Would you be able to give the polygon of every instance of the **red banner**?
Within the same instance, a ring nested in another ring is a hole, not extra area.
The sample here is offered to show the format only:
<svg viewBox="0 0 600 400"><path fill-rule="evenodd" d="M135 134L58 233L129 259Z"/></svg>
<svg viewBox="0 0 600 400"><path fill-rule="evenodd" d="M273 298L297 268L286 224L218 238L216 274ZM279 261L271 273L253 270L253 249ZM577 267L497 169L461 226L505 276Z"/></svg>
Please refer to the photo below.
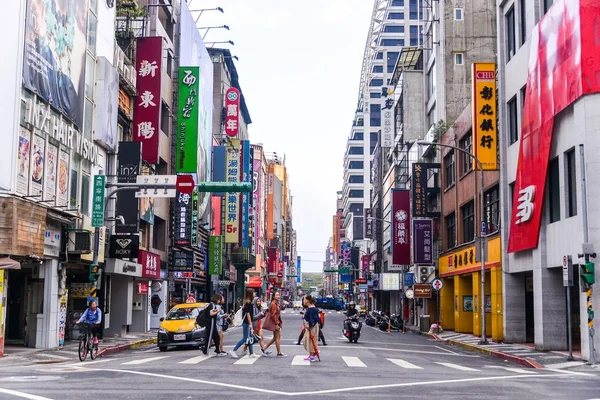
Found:
<svg viewBox="0 0 600 400"><path fill-rule="evenodd" d="M362 274L363 278L366 278L368 275L370 271L370 256L368 255L362 255L361 262L362 260Z"/></svg>
<svg viewBox="0 0 600 400"><path fill-rule="evenodd" d="M598 35L596 31L597 20L600 13L600 3L596 0L578 0L557 0L541 20L532 34L528 76L522 122L519 156L515 185L508 248L509 253L536 248L538 244L548 164L550 154L555 116L583 95L600 92L600 45L596 44Z"/></svg>
<svg viewBox="0 0 600 400"><path fill-rule="evenodd" d="M161 87L162 37L142 37L137 39L136 86L138 93L134 108L134 117L133 140L137 142L142 142L142 159L151 164L157 164L159 160L160 112L161 106Z"/></svg>
<svg viewBox="0 0 600 400"><path fill-rule="evenodd" d="M211 219L212 221L211 225L215 230L210 234L217 236L222 235L222 228L221 224L222 218L221 219L222 211L222 197L218 196L212 196L212 208Z"/></svg>
<svg viewBox="0 0 600 400"><path fill-rule="evenodd" d="M239 130L239 113L240 97L240 93L235 87L231 87L226 91L225 108L225 130L226 134L230 137L237 137Z"/></svg>
<svg viewBox="0 0 600 400"><path fill-rule="evenodd" d="M392 189L392 264L397 265L408 265L411 263L410 228L410 194L409 190L399 189Z"/></svg>
<svg viewBox="0 0 600 400"><path fill-rule="evenodd" d="M139 262L142 266L142 277L146 278L155 279L160 279L160 256L157 254L142 250L139 250L138 258Z"/></svg>
<svg viewBox="0 0 600 400"><path fill-rule="evenodd" d="M277 275L278 269L278 264L277 249L275 248L269 248L269 254L268 252L269 262L269 267L268 272L270 277L273 276L273 277Z"/></svg>

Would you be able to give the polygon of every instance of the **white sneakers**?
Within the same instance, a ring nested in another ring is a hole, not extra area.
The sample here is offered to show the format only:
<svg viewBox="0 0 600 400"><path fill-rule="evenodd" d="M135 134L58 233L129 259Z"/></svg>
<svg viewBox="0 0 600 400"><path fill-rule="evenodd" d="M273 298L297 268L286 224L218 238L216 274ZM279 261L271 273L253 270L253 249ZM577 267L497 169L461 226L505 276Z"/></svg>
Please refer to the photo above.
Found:
<svg viewBox="0 0 600 400"><path fill-rule="evenodd" d="M234 350L230 350L232 351L229 351L229 355L233 356L231 357L238 359L236 358L240 358L239 357L235 351Z"/></svg>

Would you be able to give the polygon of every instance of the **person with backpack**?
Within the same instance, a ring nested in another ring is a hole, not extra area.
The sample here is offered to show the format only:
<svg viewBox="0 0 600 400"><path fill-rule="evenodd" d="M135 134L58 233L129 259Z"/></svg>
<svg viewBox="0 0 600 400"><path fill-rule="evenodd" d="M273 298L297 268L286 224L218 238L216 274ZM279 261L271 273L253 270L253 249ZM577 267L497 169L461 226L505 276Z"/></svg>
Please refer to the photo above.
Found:
<svg viewBox="0 0 600 400"><path fill-rule="evenodd" d="M224 332L225 328L224 327L225 321L229 318L229 314L225 313L222 307L223 307L224 299L222 295L220 295L220 300L217 305L217 308L219 311L216 317L216 326L219 339L220 346L218 351L217 356L226 356L227 353L224 350ZM216 341L215 346L216 348Z"/></svg>
<svg viewBox="0 0 600 400"><path fill-rule="evenodd" d="M219 313L218 305L222 302L223 296L217 293L212 296L211 301L199 314L197 317L196 322L199 326L205 328L205 345L202 349L203 354L207 355L213 339L215 343L215 350L218 356L221 352L220 337L217 332L216 320Z"/></svg>
<svg viewBox="0 0 600 400"><path fill-rule="evenodd" d="M243 307L242 308L242 320L243 336L240 340L235 346L229 353L233 358L238 358L237 350L243 345L247 343L248 347L250 353L248 357L251 358L255 358L259 355L255 355L253 351L253 342L248 340L253 333L252 323L254 315L254 307L252 303L254 298L254 290L250 288L247 288Z"/></svg>
<svg viewBox="0 0 600 400"><path fill-rule="evenodd" d="M254 308L254 314L252 326L254 332L260 339L259 346L260 344L261 351L264 356L268 356L273 352L269 351L265 351L264 337L262 329L262 324L265 314L262 310L262 300L258 297L256 297L253 302ZM247 344L245 344L243 350L244 354L247 349Z"/></svg>

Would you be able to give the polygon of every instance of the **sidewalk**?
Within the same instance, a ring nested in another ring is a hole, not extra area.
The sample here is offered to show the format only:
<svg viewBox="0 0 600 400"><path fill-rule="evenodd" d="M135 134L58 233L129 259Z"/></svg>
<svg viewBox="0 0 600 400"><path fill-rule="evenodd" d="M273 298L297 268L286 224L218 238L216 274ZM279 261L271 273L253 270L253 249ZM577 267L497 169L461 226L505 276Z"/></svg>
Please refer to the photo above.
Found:
<svg viewBox="0 0 600 400"><path fill-rule="evenodd" d="M59 363L73 361L78 361L78 340L66 341L62 348L44 349L29 348L20 346L5 346L5 356L0 358L0 367L9 366L38 364ZM124 337L105 337L99 343L99 352L98 356L108 355L156 343L157 338L155 330L147 333L131 333Z"/></svg>
<svg viewBox="0 0 600 400"><path fill-rule="evenodd" d="M463 334L452 331L445 331L440 334L435 334L427 332L421 332L419 327L407 325L406 329L416 333L426 335L436 340L501 359L510 362L526 367L540 369L544 368L551 369L564 369L584 366L588 364L581 357L581 352L573 352L574 361L567 361L568 353L561 351L538 351L533 346L521 344L509 344L493 342L489 339L489 343L485 345L479 344L481 337L470 334Z"/></svg>

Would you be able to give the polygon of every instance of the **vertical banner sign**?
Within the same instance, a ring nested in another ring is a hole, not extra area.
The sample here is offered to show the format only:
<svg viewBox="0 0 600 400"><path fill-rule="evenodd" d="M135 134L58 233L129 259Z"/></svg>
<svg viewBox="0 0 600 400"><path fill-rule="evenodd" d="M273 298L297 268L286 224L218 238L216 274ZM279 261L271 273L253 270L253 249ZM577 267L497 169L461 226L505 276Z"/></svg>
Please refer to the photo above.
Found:
<svg viewBox="0 0 600 400"><path fill-rule="evenodd" d="M95 175L94 178L94 190L92 212L92 227L100 227L104 225L104 209L105 193L106 175Z"/></svg>
<svg viewBox="0 0 600 400"><path fill-rule="evenodd" d="M191 241L191 230L192 199L190 194L185 194L178 192L175 201L175 241L176 245L190 245Z"/></svg>
<svg viewBox="0 0 600 400"><path fill-rule="evenodd" d="M251 194L245 192L241 194L242 201L241 214L241 224L240 237L241 247L245 248L249 248L249 211ZM242 168L240 181L245 182L251 182L250 175L251 164L250 147L250 143L247 139L242 142Z"/></svg>
<svg viewBox="0 0 600 400"><path fill-rule="evenodd" d="M273 278L277 276L277 267L278 263L277 256L277 249L270 246L268 254L269 261L268 268L268 272L269 278Z"/></svg>
<svg viewBox="0 0 600 400"><path fill-rule="evenodd" d="M119 142L117 160L118 158L117 177L118 183L135 183L138 175L140 174L141 156L141 143L137 142ZM117 193L116 214L123 216L124 224L118 223L115 226L115 233L138 233L139 214L138 210L139 202L135 195L135 191L124 191Z"/></svg>
<svg viewBox="0 0 600 400"><path fill-rule="evenodd" d="M198 207L199 195L197 191L194 191L192 194L191 220L191 246L198 246Z"/></svg>
<svg viewBox="0 0 600 400"><path fill-rule="evenodd" d="M240 204L239 193L226 193L225 198L225 243L239 244L239 228ZM239 182L240 172L240 139L231 139L231 145L227 148L226 173L226 178L228 183L234 183Z"/></svg>
<svg viewBox="0 0 600 400"><path fill-rule="evenodd" d="M210 236L208 248L209 248L209 275L221 275L222 271L222 248L223 240L222 236Z"/></svg>
<svg viewBox="0 0 600 400"><path fill-rule="evenodd" d="M410 227L410 191L402 189L392 189L392 264L397 265L409 265L411 262Z"/></svg>
<svg viewBox="0 0 600 400"><path fill-rule="evenodd" d="M260 247L260 243L261 227L263 223L262 218L261 197L262 189L261 170L262 172L261 164L261 160L254 158L253 163L253 212L254 218L253 222L255 255L259 252Z"/></svg>
<svg viewBox="0 0 600 400"><path fill-rule="evenodd" d="M433 220L429 219L413 219L413 264L420 265L432 265L433 261Z"/></svg>
<svg viewBox="0 0 600 400"><path fill-rule="evenodd" d="M296 275L297 273L296 281L297 283L301 283L302 282L301 269L301 256L297 256L296 267Z"/></svg>
<svg viewBox="0 0 600 400"><path fill-rule="evenodd" d="M552 6L552 12L547 13L539 22L532 33L528 75L522 119L519 155L514 192L508 247L509 253L536 248L538 244L548 166L550 156L555 118L558 114L582 96L600 92L600 81L596 78L599 74L600 56L597 46L597 40L589 40L597 37L598 27L598 0L582 0L576 1L556 0Z"/></svg>
<svg viewBox="0 0 600 400"><path fill-rule="evenodd" d="M231 87L226 91L225 108L225 131L228 136L233 138L237 136L239 132L239 114L240 96L240 92L235 87Z"/></svg>
<svg viewBox="0 0 600 400"><path fill-rule="evenodd" d="M176 160L176 171L179 173L197 173L199 116L199 98L200 74L199 67L179 67L178 97L178 122Z"/></svg>
<svg viewBox="0 0 600 400"><path fill-rule="evenodd" d="M472 95L473 113L473 142L474 154L481 162L484 170L498 170L497 159L497 121L496 98L496 78L495 71L497 66L493 63L472 63L472 79L473 91ZM474 161L474 169L479 169L478 164Z"/></svg>
<svg viewBox="0 0 600 400"><path fill-rule="evenodd" d="M365 224L365 238L369 239L373 239L373 218L372 220L373 215L372 208L365 208L364 210Z"/></svg>
<svg viewBox="0 0 600 400"><path fill-rule="evenodd" d="M338 233L338 218L337 214L333 216L333 231L332 240L333 252L334 252L336 256L340 254L339 252L340 248L339 237L337 233Z"/></svg>
<svg viewBox="0 0 600 400"><path fill-rule="evenodd" d="M137 41L137 60L136 64L138 97L135 101L134 112L133 140L142 143L142 159L151 164L157 164L159 156L159 145L161 98L161 73L163 37L139 37Z"/></svg>
<svg viewBox="0 0 600 400"><path fill-rule="evenodd" d="M365 280L368 276L370 271L370 255L362 255L361 259L362 267L362 276Z"/></svg>
<svg viewBox="0 0 600 400"><path fill-rule="evenodd" d="M157 254L143 250L139 251L138 261L142 267L142 277L152 279L160 279L160 256Z"/></svg>
<svg viewBox="0 0 600 400"><path fill-rule="evenodd" d="M394 97L394 91L389 87L382 87L381 104L381 147L385 148L393 146L394 136L394 115L393 111Z"/></svg>
<svg viewBox="0 0 600 400"><path fill-rule="evenodd" d="M413 217L425 217L427 214L427 194L426 190L427 186L427 170L423 168L423 165L419 163L413 163L412 168L412 213Z"/></svg>

